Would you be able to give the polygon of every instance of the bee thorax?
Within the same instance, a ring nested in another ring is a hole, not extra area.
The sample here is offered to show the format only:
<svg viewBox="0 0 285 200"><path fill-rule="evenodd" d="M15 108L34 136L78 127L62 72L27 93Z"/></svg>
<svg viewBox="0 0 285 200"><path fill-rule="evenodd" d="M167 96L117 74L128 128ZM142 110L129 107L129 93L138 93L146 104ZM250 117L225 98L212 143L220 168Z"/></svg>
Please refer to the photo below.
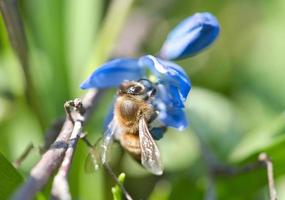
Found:
<svg viewBox="0 0 285 200"><path fill-rule="evenodd" d="M139 109L139 105L135 102L130 100L123 100L118 106L118 113L121 117L121 118L125 120L132 121L136 120L136 118L139 113L138 114Z"/></svg>
<svg viewBox="0 0 285 200"><path fill-rule="evenodd" d="M138 135L139 133L139 126L138 126L140 119L144 118L145 119L147 123L149 123L153 120L156 115L156 114L151 104L144 100L138 99L133 95L124 95L118 97L115 106L114 115L116 122L118 125L122 130L122 132L126 132L126 133Z"/></svg>

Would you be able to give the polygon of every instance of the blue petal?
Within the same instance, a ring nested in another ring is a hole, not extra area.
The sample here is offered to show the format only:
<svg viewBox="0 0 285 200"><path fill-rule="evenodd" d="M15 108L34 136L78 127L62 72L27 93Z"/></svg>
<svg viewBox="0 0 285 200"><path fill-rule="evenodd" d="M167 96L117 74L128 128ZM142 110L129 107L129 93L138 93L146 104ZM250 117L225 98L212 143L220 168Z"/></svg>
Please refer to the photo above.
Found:
<svg viewBox="0 0 285 200"><path fill-rule="evenodd" d="M180 130L182 130L188 127L188 121L184 111L185 110L181 108L169 107L164 106L166 105L160 104L160 106L161 106L159 110L160 110L158 117L159 119L164 125L176 128Z"/></svg>
<svg viewBox="0 0 285 200"><path fill-rule="evenodd" d="M216 18L211 14L206 12L204 13L197 13L191 16L184 20L171 31L167 37L166 41L164 43L160 52L160 57L164 59L169 60L179 59L194 55L198 53L213 43L219 34L220 30L220 26Z"/></svg>
<svg viewBox="0 0 285 200"><path fill-rule="evenodd" d="M183 98L183 100L185 100L191 88L191 84L189 79L187 75L183 69L178 65L172 62L162 60L150 55L146 55L148 56L144 56L139 59L139 65L143 67L148 67L157 78L163 83L177 87Z"/></svg>
<svg viewBox="0 0 285 200"><path fill-rule="evenodd" d="M180 94L177 87L170 85L165 84L167 83L160 83L158 84L157 85L157 98L161 101L166 105L170 106L171 107L184 108L184 104L183 99Z"/></svg>
<svg viewBox="0 0 285 200"><path fill-rule="evenodd" d="M124 80L137 80L144 76L144 72L142 68L138 66L138 63L136 59L121 58L119 59L115 59L108 62L99 67L92 74L88 79L81 84L81 89L98 88L105 88L116 87L120 85Z"/></svg>

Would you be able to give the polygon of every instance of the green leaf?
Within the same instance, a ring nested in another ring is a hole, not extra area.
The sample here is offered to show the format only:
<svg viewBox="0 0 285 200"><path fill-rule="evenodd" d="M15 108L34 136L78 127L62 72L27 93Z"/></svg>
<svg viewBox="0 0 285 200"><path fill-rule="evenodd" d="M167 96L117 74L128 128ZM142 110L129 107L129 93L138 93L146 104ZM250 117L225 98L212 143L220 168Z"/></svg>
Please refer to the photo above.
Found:
<svg viewBox="0 0 285 200"><path fill-rule="evenodd" d="M67 14L66 20L66 29L67 53L67 61L70 68L70 80L71 88L74 94L78 94L80 82L82 81L79 76L82 72L83 67L87 65L87 61L90 57L90 53L95 41L95 35L102 15L103 1L101 0L73 0L68 2L64 8Z"/></svg>
<svg viewBox="0 0 285 200"><path fill-rule="evenodd" d="M67 48L66 48L65 22L64 9L67 2L54 0L42 1L32 0L23 2L23 7L25 15L25 22L29 25L27 31L30 52L31 64L30 62L31 71L38 95L38 100L41 104L45 104L41 108L45 114L47 124L51 123L51 121L62 114L63 112L62 106L65 101L70 98L70 88L69 79L70 73L66 58ZM53 94L53 98L49 98L51 93Z"/></svg>
<svg viewBox="0 0 285 200"><path fill-rule="evenodd" d="M240 138L242 125L240 121L239 115L234 105L231 101L219 94L209 90L200 88L193 88L191 93L191 97L186 103L187 114L190 120L190 126L194 131L202 142L206 144L221 158L227 158L227 157L234 146L236 145Z"/></svg>
<svg viewBox="0 0 285 200"><path fill-rule="evenodd" d="M0 195L1 199L7 199L22 181L23 180L21 175L19 173L5 157L0 153Z"/></svg>
<svg viewBox="0 0 285 200"><path fill-rule="evenodd" d="M259 152L267 146L274 144L277 140L277 143L282 135L282 134L285 130L285 112L273 120L266 124L260 127L256 130L246 134L245 135L242 141L237 145L232 153L231 158L231 160L236 162L237 161L242 160L258 152Z"/></svg>
<svg viewBox="0 0 285 200"><path fill-rule="evenodd" d="M165 180L160 180L155 186L153 191L151 193L149 197L149 200L165 200L169 199L170 194L171 192L171 188L172 190L171 186L170 182L169 182Z"/></svg>
<svg viewBox="0 0 285 200"><path fill-rule="evenodd" d="M169 128L166 133L161 140L157 141L161 155L164 169L164 173L175 172L187 169L194 163L199 156L199 143L193 132L191 132L188 128L183 131L178 131L175 129L171 129ZM175 162L173 162L173 158L175 158Z"/></svg>
<svg viewBox="0 0 285 200"><path fill-rule="evenodd" d="M182 176L184 177L179 177L179 179L174 181L173 183L173 187L170 194L168 199L171 200L175 200L179 199L179 200L198 199L203 199L203 194L204 192L202 187L201 189L201 182L203 182L203 180L201 180L205 177L201 177L198 179L197 180L193 179L187 175Z"/></svg>

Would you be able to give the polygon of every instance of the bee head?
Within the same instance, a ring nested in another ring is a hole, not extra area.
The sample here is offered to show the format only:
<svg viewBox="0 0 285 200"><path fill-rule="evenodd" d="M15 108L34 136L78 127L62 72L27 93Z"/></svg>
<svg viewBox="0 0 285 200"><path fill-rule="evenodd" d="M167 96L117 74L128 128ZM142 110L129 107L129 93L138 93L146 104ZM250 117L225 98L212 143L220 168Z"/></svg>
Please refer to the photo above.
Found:
<svg viewBox="0 0 285 200"><path fill-rule="evenodd" d="M137 81L127 81L122 83L119 88L118 94L121 95L125 94L132 95L141 99L147 99L155 94L156 90L153 85L149 80L145 79L141 79Z"/></svg>

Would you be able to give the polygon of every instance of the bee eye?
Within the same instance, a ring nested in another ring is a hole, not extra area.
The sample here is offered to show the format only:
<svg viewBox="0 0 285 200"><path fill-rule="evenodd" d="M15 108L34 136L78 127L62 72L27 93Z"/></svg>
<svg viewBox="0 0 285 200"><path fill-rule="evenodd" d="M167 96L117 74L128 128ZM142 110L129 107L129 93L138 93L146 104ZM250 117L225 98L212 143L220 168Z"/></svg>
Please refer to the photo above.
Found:
<svg viewBox="0 0 285 200"><path fill-rule="evenodd" d="M142 93L143 92L143 88L140 86L132 86L128 89L127 93L136 95Z"/></svg>

